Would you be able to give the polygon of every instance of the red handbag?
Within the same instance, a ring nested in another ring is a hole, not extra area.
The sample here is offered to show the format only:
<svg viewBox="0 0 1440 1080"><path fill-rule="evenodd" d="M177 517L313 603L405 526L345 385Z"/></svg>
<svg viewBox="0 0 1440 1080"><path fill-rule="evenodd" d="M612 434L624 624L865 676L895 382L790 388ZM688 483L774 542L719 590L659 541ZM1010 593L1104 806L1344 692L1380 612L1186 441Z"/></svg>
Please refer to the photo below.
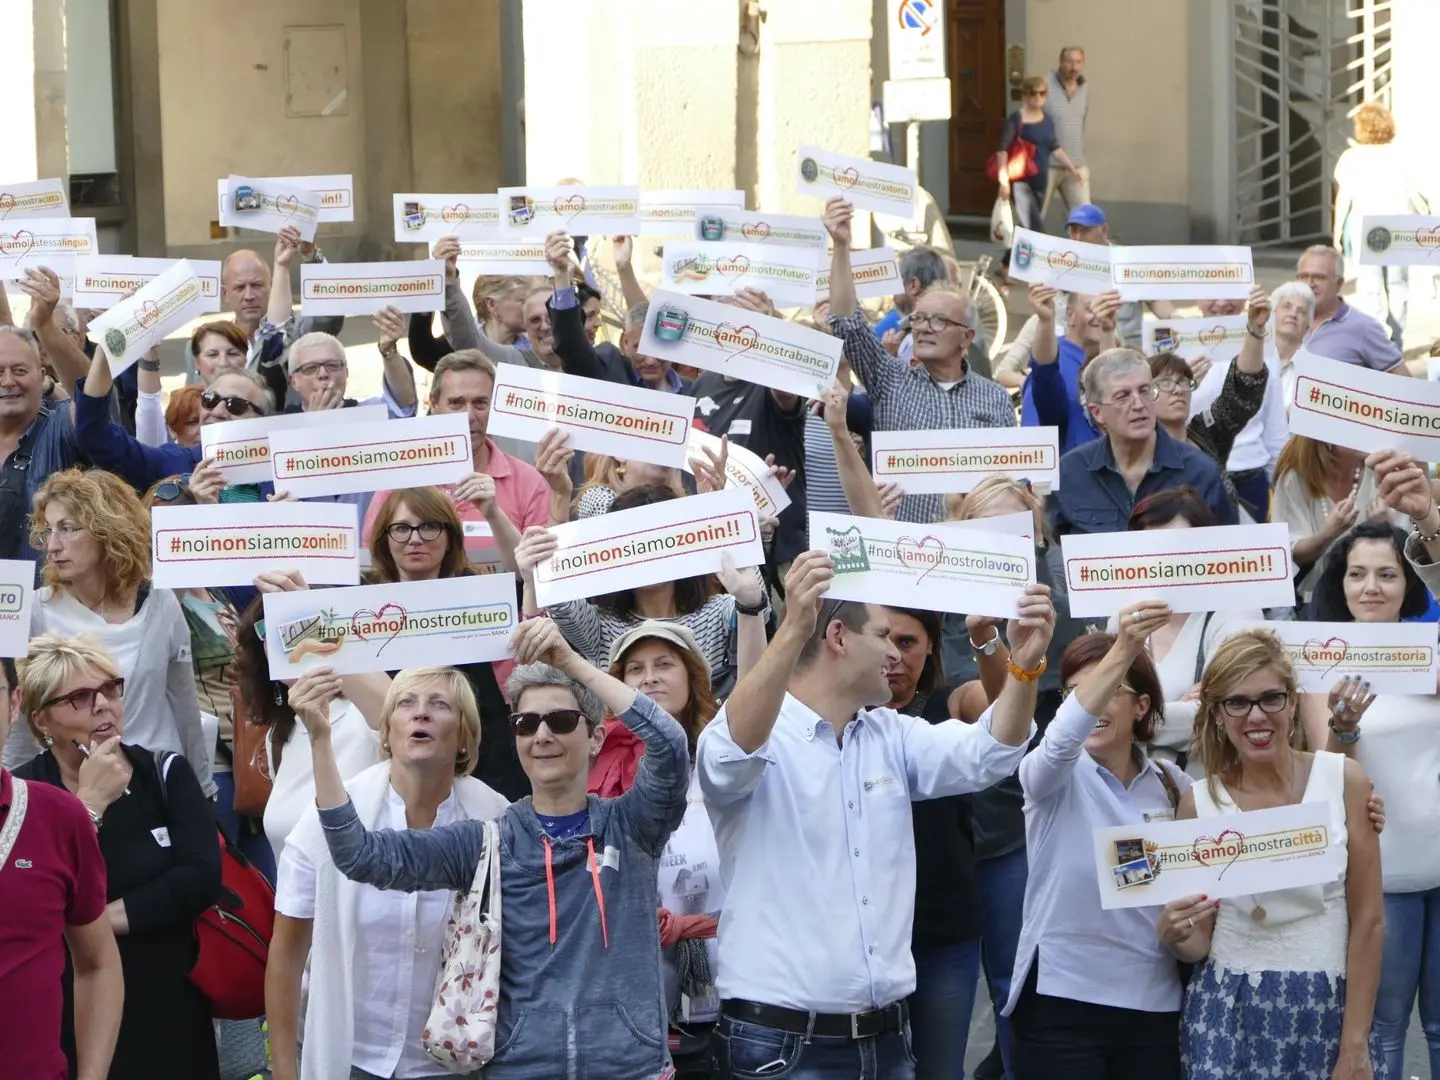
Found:
<svg viewBox="0 0 1440 1080"><path fill-rule="evenodd" d="M1035 145L1027 140L1017 137L1012 142L1006 152L1006 174L1011 183L1031 178L1037 175L1039 170ZM996 151L987 161L986 169L987 175L994 182L999 183L1000 152Z"/></svg>

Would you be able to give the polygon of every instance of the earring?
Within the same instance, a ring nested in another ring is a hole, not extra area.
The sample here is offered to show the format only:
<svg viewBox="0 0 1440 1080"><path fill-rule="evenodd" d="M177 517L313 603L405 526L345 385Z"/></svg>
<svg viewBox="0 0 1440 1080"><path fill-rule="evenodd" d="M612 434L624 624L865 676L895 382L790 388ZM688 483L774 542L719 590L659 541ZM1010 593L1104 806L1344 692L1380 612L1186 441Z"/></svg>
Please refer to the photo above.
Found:
<svg viewBox="0 0 1440 1080"><path fill-rule="evenodd" d="M278 681L272 683L272 690L274 703L277 707L285 705L285 697L283 685Z"/></svg>
<svg viewBox="0 0 1440 1080"><path fill-rule="evenodd" d="M616 476L622 479L626 476L626 466L623 462L616 465Z"/></svg>
<svg viewBox="0 0 1440 1080"><path fill-rule="evenodd" d="M54 743L53 737L47 733L44 736L43 741L47 749L53 747Z"/></svg>

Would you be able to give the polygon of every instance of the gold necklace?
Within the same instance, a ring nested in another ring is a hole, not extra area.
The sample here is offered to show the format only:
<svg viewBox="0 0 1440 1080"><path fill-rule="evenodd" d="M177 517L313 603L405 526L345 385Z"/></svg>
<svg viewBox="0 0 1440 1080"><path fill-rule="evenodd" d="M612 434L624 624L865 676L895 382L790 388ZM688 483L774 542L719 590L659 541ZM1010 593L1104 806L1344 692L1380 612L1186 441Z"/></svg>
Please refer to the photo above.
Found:
<svg viewBox="0 0 1440 1080"><path fill-rule="evenodd" d="M1292 766L1292 774L1290 782L1290 797L1284 805L1292 805L1297 801L1296 782L1298 778L1298 759L1293 749L1291 758ZM1263 922L1267 917L1267 911L1255 895L1251 893L1252 908L1250 914L1251 919L1257 923Z"/></svg>

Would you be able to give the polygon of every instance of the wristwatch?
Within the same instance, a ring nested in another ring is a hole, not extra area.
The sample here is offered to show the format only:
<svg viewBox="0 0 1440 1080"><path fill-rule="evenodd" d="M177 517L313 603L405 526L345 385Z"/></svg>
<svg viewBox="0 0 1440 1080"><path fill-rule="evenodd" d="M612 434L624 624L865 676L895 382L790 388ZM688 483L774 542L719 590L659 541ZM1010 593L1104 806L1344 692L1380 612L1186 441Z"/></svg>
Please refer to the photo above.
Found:
<svg viewBox="0 0 1440 1080"><path fill-rule="evenodd" d="M1257 330L1252 323L1246 322L1246 329L1250 336L1258 340L1264 341L1266 335L1264 330Z"/></svg>
<svg viewBox="0 0 1440 1080"><path fill-rule="evenodd" d="M1339 742L1343 745L1352 745L1359 741L1360 735L1360 731L1358 727L1348 730L1343 730L1337 727L1333 715L1329 722L1329 729L1336 737Z"/></svg>
<svg viewBox="0 0 1440 1080"><path fill-rule="evenodd" d="M82 803L94 827L98 830L103 825L103 813L95 810L87 804Z"/></svg>
<svg viewBox="0 0 1440 1080"><path fill-rule="evenodd" d="M151 359L143 356L138 362L139 368L146 371L157 372L160 370L160 361L157 359Z"/></svg>
<svg viewBox="0 0 1440 1080"><path fill-rule="evenodd" d="M971 637L970 642L972 649L976 654L986 656L993 656L999 649L1001 642L1001 637L998 628L992 628L992 637L983 644L977 644Z"/></svg>

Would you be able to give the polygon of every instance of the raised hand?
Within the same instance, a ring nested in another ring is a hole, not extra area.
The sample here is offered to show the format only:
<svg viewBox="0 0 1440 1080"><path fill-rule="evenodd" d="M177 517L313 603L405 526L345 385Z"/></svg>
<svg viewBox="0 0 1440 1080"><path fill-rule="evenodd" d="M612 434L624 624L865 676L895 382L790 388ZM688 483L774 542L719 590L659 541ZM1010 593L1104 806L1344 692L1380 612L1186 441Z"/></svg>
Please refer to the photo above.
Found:
<svg viewBox="0 0 1440 1080"><path fill-rule="evenodd" d="M853 207L851 203L839 196L834 196L827 200L822 217L823 224L836 246L846 248L851 246L852 232Z"/></svg>
<svg viewBox="0 0 1440 1080"><path fill-rule="evenodd" d="M329 711L330 703L343 695L341 677L328 667L318 667L303 673L289 689L288 698L291 709L304 725L307 733L312 741L328 735L331 729Z"/></svg>
<svg viewBox="0 0 1440 1080"><path fill-rule="evenodd" d="M1039 666L1045 656L1054 633L1056 613L1050 598L1050 587L1042 584L1029 584L1020 600L1018 616L1008 621L1006 634L1013 663L1025 671L1030 671Z"/></svg>
<svg viewBox="0 0 1440 1080"><path fill-rule="evenodd" d="M583 662L550 618L535 618L521 623L512 636L510 643L515 655L515 664L543 663L562 671L568 671L574 664Z"/></svg>
<svg viewBox="0 0 1440 1080"><path fill-rule="evenodd" d="M835 573L833 563L828 553L817 549L800 554L792 563L785 580L786 609L781 629L806 641L815 630L823 596L833 581Z"/></svg>
<svg viewBox="0 0 1440 1080"><path fill-rule="evenodd" d="M372 321L378 333L378 351L384 356L395 350L399 341L407 335L408 323L406 316L396 308L387 306L376 313Z"/></svg>
<svg viewBox="0 0 1440 1080"><path fill-rule="evenodd" d="M440 238L435 244L432 250L432 258L446 262L446 276L448 280L455 280L459 278L458 265L458 257L462 248L458 237L453 235Z"/></svg>
<svg viewBox="0 0 1440 1080"><path fill-rule="evenodd" d="M191 474L188 486L197 503L204 504L213 504L218 503L221 491L228 485L213 456L207 457L200 462Z"/></svg>
<svg viewBox="0 0 1440 1080"><path fill-rule="evenodd" d="M551 557L558 548L558 541L551 531L539 526L530 526L525 530L515 551L517 568L522 577L533 579L534 568Z"/></svg>

